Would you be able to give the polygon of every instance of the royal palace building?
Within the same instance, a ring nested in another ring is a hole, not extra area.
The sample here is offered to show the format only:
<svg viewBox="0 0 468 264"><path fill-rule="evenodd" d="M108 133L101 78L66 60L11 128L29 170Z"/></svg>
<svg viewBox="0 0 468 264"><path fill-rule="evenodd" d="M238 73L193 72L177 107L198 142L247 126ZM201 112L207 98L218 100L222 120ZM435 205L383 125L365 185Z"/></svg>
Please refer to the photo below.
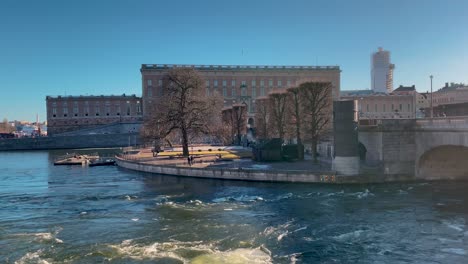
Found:
<svg viewBox="0 0 468 264"><path fill-rule="evenodd" d="M71 131L94 127L115 123L137 122L142 120L143 113L142 102L141 98L134 95L123 95L116 96L112 95L88 96L59 96L55 97L51 96L46 96L48 134L53 135Z"/></svg>
<svg viewBox="0 0 468 264"><path fill-rule="evenodd" d="M191 67L198 71L205 83L205 90L206 96L211 96L217 92L224 97L225 106L229 106L235 103L244 103L248 106L249 117L253 117L255 112L255 99L277 89L282 89L299 85L301 82L310 81L314 81L331 82L333 86L332 95L334 100L339 100L340 82L340 68L337 66L247 66L225 65L186 65L152 64L143 64L141 67L142 81L142 97L144 109L144 114L152 104L156 103L162 94L163 84L163 79L169 70L176 67Z"/></svg>

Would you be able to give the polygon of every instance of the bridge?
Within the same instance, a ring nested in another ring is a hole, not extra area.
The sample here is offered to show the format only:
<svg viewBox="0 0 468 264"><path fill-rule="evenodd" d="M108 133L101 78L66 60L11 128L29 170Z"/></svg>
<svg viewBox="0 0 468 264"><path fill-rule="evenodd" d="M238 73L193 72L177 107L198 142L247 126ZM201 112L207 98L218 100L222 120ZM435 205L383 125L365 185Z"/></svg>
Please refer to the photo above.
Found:
<svg viewBox="0 0 468 264"><path fill-rule="evenodd" d="M361 147L361 158L364 162L365 166L377 168L379 172L389 176L396 175L414 176L418 179L429 179L433 180L444 179L468 179L468 117L452 117L448 118L418 119L403 119L381 120L372 125L358 126L358 136Z"/></svg>

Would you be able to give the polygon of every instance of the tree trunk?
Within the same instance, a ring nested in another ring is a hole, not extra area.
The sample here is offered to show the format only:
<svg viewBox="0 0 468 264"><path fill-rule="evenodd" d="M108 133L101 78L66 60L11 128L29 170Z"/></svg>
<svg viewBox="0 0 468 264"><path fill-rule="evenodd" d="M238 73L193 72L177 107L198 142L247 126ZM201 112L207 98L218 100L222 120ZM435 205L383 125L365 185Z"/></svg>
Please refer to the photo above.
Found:
<svg viewBox="0 0 468 264"><path fill-rule="evenodd" d="M188 137L186 129L182 128L184 129L181 129L182 135L182 140L183 156L188 158L189 154Z"/></svg>
<svg viewBox="0 0 468 264"><path fill-rule="evenodd" d="M317 148L317 140L316 138L312 138L312 156L314 163L318 163Z"/></svg>

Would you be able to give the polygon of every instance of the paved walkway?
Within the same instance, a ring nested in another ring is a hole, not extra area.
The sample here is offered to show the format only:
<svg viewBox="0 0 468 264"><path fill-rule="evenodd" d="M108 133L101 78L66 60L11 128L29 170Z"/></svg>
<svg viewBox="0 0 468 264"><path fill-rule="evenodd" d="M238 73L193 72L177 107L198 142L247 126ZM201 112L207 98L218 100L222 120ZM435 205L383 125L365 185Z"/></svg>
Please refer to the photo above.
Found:
<svg viewBox="0 0 468 264"><path fill-rule="evenodd" d="M187 158L179 157L154 157L145 155L144 157L134 159L146 164L177 166L200 168L220 168L239 169L264 170L270 170L268 169L291 171L291 170L308 171L327 171L331 169L331 160L322 160L317 164L314 163L309 156L306 156L304 161L293 161L289 162L285 161L271 162L259 162L248 159L243 159L228 161L220 160L217 155L195 156L193 165L189 165Z"/></svg>

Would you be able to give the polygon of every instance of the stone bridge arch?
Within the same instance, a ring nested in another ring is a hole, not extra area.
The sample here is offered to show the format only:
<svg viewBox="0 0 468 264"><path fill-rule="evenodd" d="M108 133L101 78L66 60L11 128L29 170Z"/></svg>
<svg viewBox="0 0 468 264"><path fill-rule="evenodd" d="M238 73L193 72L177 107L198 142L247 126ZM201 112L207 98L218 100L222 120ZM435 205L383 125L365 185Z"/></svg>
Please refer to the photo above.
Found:
<svg viewBox="0 0 468 264"><path fill-rule="evenodd" d="M431 148L421 155L416 165L416 173L417 177L427 179L468 179L468 146L452 145L442 145Z"/></svg>

